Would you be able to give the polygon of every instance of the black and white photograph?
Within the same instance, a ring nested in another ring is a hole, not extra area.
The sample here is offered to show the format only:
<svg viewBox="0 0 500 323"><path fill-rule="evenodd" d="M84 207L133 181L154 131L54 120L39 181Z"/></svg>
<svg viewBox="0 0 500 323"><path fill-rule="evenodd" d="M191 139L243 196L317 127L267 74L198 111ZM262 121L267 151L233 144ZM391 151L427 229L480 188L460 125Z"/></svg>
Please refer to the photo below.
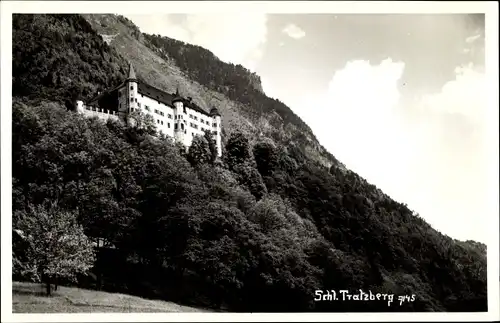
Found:
<svg viewBox="0 0 500 323"><path fill-rule="evenodd" d="M398 320L442 318L499 320L498 75L498 2L427 3L395 2L336 2L88 1L3 1L1 30L2 306L2 321L34 321L103 320L178 320L168 314L185 315L185 319L262 320L383 320L397 314Z"/></svg>

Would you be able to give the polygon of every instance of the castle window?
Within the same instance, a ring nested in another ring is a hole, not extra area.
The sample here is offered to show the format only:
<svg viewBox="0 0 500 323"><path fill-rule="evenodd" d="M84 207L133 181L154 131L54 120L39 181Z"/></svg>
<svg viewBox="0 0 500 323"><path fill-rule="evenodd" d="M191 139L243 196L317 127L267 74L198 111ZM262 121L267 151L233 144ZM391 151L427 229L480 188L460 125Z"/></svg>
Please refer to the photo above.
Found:
<svg viewBox="0 0 500 323"><path fill-rule="evenodd" d="M135 102L137 102L137 98L135 98Z"/></svg>
<svg viewBox="0 0 500 323"><path fill-rule="evenodd" d="M175 123L174 125L174 129L177 130L178 128L178 124Z"/></svg>
<svg viewBox="0 0 500 323"><path fill-rule="evenodd" d="M134 88L132 84L130 87L130 90L133 90Z"/></svg>
<svg viewBox="0 0 500 323"><path fill-rule="evenodd" d="M148 111L150 111L149 105L148 107L146 104L145 109Z"/></svg>
<svg viewBox="0 0 500 323"><path fill-rule="evenodd" d="M161 125L163 125L163 121L161 121Z"/></svg>
<svg viewBox="0 0 500 323"><path fill-rule="evenodd" d="M170 128L170 123L167 123L168 128Z"/></svg>
<svg viewBox="0 0 500 323"><path fill-rule="evenodd" d="M171 119L172 119L172 115L170 114L168 114L168 118Z"/></svg>
<svg viewBox="0 0 500 323"><path fill-rule="evenodd" d="M181 123L181 130L184 130L184 124Z"/></svg>
<svg viewBox="0 0 500 323"><path fill-rule="evenodd" d="M213 123L213 127L216 127L217 125L217 123Z"/></svg>
<svg viewBox="0 0 500 323"><path fill-rule="evenodd" d="M161 121L157 119L157 123L159 124L160 122Z"/></svg>
<svg viewBox="0 0 500 323"><path fill-rule="evenodd" d="M134 99L132 98L130 98L130 102L133 103L134 101Z"/></svg>
<svg viewBox="0 0 500 323"><path fill-rule="evenodd" d="M134 110L133 106L130 110L131 110L132 113Z"/></svg>
<svg viewBox="0 0 500 323"><path fill-rule="evenodd" d="M138 107L141 107L141 103L138 103Z"/></svg>

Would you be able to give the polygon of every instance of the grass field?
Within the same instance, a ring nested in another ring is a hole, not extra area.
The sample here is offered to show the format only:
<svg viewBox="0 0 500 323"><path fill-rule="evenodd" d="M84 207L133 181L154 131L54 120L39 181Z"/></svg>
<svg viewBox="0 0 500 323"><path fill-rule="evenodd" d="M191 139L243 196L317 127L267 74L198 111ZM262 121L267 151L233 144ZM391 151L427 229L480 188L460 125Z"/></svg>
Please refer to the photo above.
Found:
<svg viewBox="0 0 500 323"><path fill-rule="evenodd" d="M45 287L39 284L20 282L13 282L12 302L13 306L13 313L92 313L114 312L119 313L158 312L207 312L209 311L180 305L170 302L144 299L139 297L115 293L111 293L89 290L59 286L57 291L53 291L52 296L45 296Z"/></svg>

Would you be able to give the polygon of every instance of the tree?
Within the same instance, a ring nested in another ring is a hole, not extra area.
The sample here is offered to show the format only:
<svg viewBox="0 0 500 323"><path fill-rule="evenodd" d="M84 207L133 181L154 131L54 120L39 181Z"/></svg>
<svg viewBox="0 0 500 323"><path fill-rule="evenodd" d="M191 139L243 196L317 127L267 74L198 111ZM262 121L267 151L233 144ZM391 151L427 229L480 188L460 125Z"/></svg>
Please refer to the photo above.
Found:
<svg viewBox="0 0 500 323"><path fill-rule="evenodd" d="M128 114L128 121L131 126L135 128L143 130L146 133L150 135L155 135L156 133L156 125L154 121L154 119L151 115L142 113L142 112L136 110Z"/></svg>
<svg viewBox="0 0 500 323"><path fill-rule="evenodd" d="M189 149L186 157L188 161L192 166L196 166L202 164L204 164L212 160L212 155L209 146L209 144L205 138L197 134L193 139L193 140Z"/></svg>
<svg viewBox="0 0 500 323"><path fill-rule="evenodd" d="M257 168L263 176L268 175L275 169L278 164L278 156L276 148L273 142L269 140L270 141L263 141L256 144L253 148L253 155L257 165Z"/></svg>
<svg viewBox="0 0 500 323"><path fill-rule="evenodd" d="M236 165L241 164L246 161L250 159L249 139L241 132L236 132L231 134L227 142L226 147L226 161L228 165L232 170Z"/></svg>
<svg viewBox="0 0 500 323"><path fill-rule="evenodd" d="M18 221L14 227L22 234L29 247L25 250L27 259L23 266L24 272L32 274L34 280L46 284L47 295L51 295L51 283L58 278L66 278L75 281L78 274L86 274L94 264L95 254L93 246L90 241L84 233L82 226L77 223L76 212L72 212L61 209L54 203L46 207L41 205L35 206L29 205L27 212L18 215Z"/></svg>
<svg viewBox="0 0 500 323"><path fill-rule="evenodd" d="M247 162L248 163L241 163L234 165L234 170L237 179L240 184L248 188L248 189L258 200L267 193L267 188L260 174L257 169L256 169L251 165Z"/></svg>
<svg viewBox="0 0 500 323"><path fill-rule="evenodd" d="M280 204L283 204L280 197L272 195L263 198L258 202L255 205L252 209L249 215L249 219L254 222L260 225L264 233L268 233L275 230L284 229L289 229L290 226L284 214L284 210L280 210Z"/></svg>
<svg viewBox="0 0 500 323"><path fill-rule="evenodd" d="M217 149L216 142L210 132L211 131L205 131L204 136L204 137L208 143L208 145L210 152L210 163L214 163L217 158Z"/></svg>

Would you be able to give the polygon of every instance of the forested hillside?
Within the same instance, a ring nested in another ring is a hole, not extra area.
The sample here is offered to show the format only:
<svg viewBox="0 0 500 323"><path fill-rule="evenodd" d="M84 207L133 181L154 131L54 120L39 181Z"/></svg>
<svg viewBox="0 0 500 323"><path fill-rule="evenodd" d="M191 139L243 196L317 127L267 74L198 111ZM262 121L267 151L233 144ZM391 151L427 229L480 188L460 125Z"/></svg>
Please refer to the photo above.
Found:
<svg viewBox="0 0 500 323"><path fill-rule="evenodd" d="M13 20L13 230L31 230L24 224L44 214L74 216L88 237L105 239L117 248L99 249L90 274L77 275L77 283L84 286L236 311L487 311L486 268L485 245L456 241L436 231L406 206L394 201L324 152L307 126L283 104L265 97L240 67L222 63L207 50L168 39L142 34L125 18L113 16L44 15L14 15ZM138 77L148 81L158 75L164 89L171 91L179 80L201 105L219 104L226 126L224 158L213 161L208 141L199 136L187 154L168 138L155 139L147 130L81 117L66 108L76 95L88 96L121 80L128 60L136 61ZM317 289L394 293L396 297L390 307L386 301L364 302L314 302ZM31 248L37 247L17 238L14 242L14 279L41 279ZM414 301L399 305L397 295L416 295ZM108 45L99 34L119 34ZM261 132L262 119L277 117ZM237 132L236 127L246 123L250 125Z"/></svg>
<svg viewBox="0 0 500 323"><path fill-rule="evenodd" d="M97 92L122 81L128 68L125 60L112 48L103 43L102 39L80 15L23 15L21 19L19 15L13 21L13 75L12 79L13 95L39 99L48 99L58 101L64 101L73 96L89 97Z"/></svg>

